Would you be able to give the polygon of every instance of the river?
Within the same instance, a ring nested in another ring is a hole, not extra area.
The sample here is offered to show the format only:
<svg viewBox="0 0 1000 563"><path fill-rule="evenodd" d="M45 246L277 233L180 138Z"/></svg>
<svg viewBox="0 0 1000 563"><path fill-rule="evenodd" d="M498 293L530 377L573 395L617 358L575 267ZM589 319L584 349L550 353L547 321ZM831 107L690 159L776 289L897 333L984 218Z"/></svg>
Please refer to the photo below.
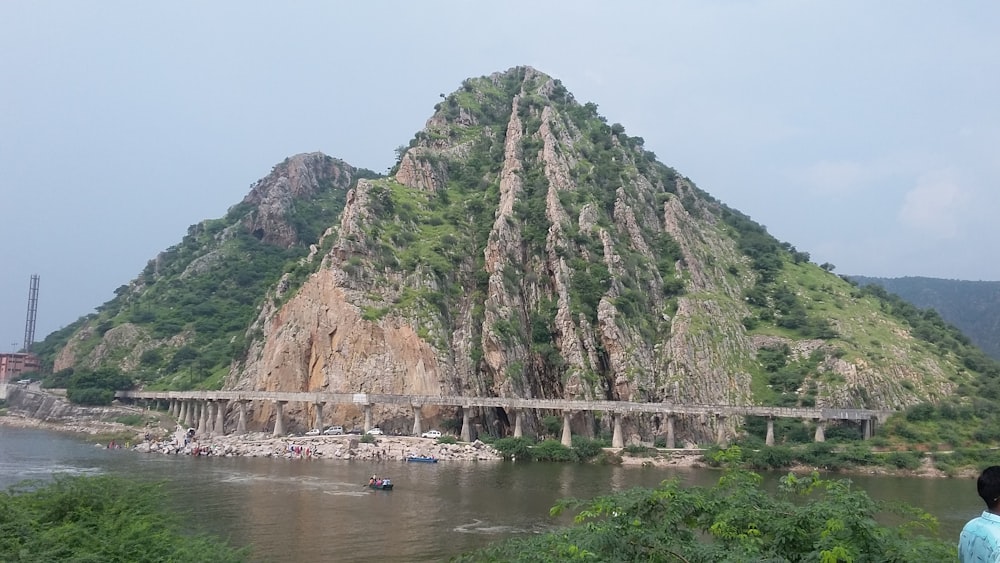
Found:
<svg viewBox="0 0 1000 563"><path fill-rule="evenodd" d="M169 456L99 448L84 437L49 431L0 426L0 490L24 479L46 479L55 473L78 474L113 473L163 481L178 509L185 511L193 529L214 533L240 546L253 545L255 561L279 562L332 560L358 562L392 562L437 561L508 537L542 532L569 523L568 517L553 521L547 512L557 499L569 496L587 498L637 486L653 486L673 476L688 484L709 485L716 481L720 473L707 469L676 469L536 463L479 462L419 463ZM896 500L921 507L940 519L942 539L956 539L963 523L983 510L973 480L851 476L852 480L876 499ZM393 478L394 491L372 491L362 486L373 473ZM776 474L767 477L773 485Z"/></svg>

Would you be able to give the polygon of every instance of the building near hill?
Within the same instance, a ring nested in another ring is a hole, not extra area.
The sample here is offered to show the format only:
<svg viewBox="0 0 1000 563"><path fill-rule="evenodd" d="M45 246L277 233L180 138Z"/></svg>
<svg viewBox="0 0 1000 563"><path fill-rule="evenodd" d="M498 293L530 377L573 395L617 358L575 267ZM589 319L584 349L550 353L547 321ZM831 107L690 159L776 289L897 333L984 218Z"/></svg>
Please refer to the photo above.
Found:
<svg viewBox="0 0 1000 563"><path fill-rule="evenodd" d="M41 367L40 360L36 355L29 353L0 353L0 383L5 383L14 382L20 379L23 374L39 372Z"/></svg>

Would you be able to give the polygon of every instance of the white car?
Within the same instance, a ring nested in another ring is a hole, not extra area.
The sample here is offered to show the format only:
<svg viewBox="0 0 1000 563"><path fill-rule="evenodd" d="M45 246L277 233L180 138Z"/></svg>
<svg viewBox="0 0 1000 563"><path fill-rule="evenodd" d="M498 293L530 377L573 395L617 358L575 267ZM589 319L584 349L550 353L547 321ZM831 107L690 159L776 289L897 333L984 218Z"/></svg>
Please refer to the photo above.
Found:
<svg viewBox="0 0 1000 563"><path fill-rule="evenodd" d="M421 437L425 438L429 438L436 439L441 437L442 433L437 430L431 430L421 433Z"/></svg>
<svg viewBox="0 0 1000 563"><path fill-rule="evenodd" d="M316 428L314 428L309 430L304 434L307 436L316 436L321 434L320 430Z"/></svg>
<svg viewBox="0 0 1000 563"><path fill-rule="evenodd" d="M374 427L366 432L366 434L371 435L383 435L383 433L380 428L376 427Z"/></svg>
<svg viewBox="0 0 1000 563"><path fill-rule="evenodd" d="M342 426L331 426L324 430L323 434L330 435L340 435L344 434L344 430Z"/></svg>

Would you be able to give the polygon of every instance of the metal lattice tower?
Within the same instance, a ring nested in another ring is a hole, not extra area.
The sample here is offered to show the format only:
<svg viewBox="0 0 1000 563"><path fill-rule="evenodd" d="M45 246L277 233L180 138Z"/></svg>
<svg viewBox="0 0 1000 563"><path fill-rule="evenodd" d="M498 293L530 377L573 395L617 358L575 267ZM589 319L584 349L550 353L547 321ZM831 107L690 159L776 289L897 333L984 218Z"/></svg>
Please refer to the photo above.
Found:
<svg viewBox="0 0 1000 563"><path fill-rule="evenodd" d="M29 292L28 307L26 320L25 333L23 343L23 351L27 353L31 351L31 348L34 341L34 336L37 312L37 306L39 283L39 276L36 274L32 274Z"/></svg>

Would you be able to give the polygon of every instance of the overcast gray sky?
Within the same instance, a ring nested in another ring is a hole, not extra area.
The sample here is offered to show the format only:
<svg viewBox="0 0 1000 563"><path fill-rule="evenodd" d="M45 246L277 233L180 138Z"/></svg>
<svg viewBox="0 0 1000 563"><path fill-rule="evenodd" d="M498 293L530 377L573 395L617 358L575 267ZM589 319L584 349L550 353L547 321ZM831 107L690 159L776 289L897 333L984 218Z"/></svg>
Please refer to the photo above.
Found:
<svg viewBox="0 0 1000 563"><path fill-rule="evenodd" d="M527 64L560 79L580 102L594 101L609 122L620 122L656 154L713 196L765 225L772 234L845 274L1000 280L995 223L1000 219L1000 3L992 1L675 1L619 2L561 1L240 2L0 2L0 352L22 346L31 274L41 275L35 341L89 313L137 275L154 255L180 241L190 224L220 216L287 155L316 150L383 173L394 162L393 150L422 128L440 94L456 90L464 79Z"/></svg>

